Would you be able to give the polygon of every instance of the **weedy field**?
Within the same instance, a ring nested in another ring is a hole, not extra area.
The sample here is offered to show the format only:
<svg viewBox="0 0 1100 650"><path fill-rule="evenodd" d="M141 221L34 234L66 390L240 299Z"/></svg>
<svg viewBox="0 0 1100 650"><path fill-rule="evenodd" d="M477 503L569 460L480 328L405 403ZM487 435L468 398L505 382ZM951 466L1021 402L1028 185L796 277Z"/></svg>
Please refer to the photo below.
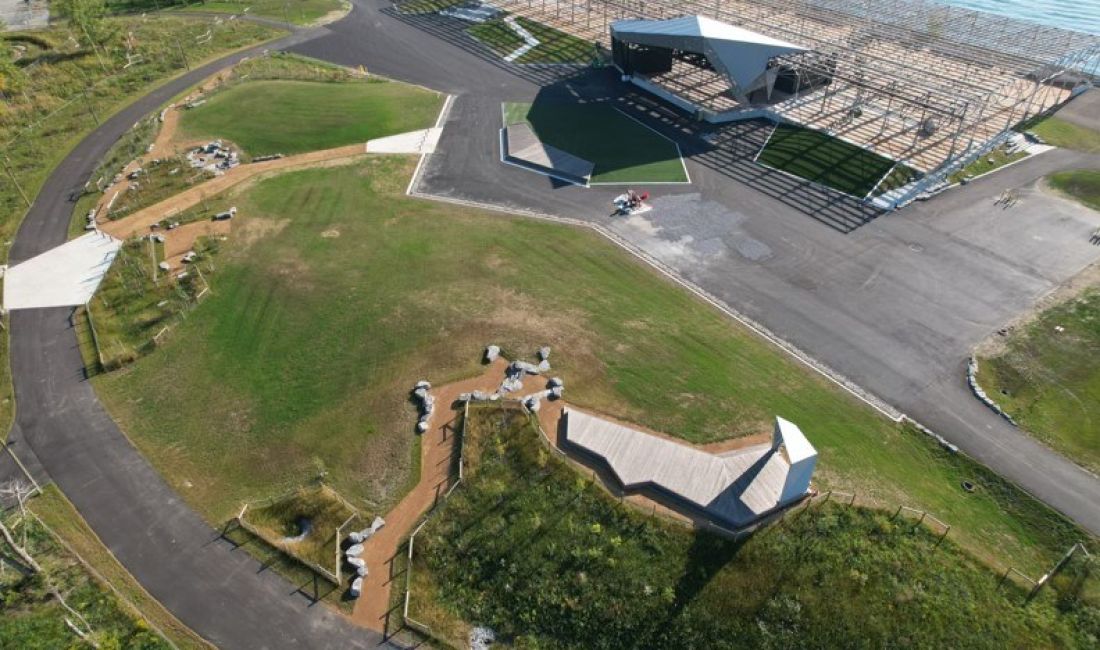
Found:
<svg viewBox="0 0 1100 650"><path fill-rule="evenodd" d="M491 407L471 409L463 443L470 470L465 481L415 539L409 615L458 648L466 643L470 623L488 627L517 647L572 648L922 647L992 648L1015 647L1093 647L1100 633L1100 605L1082 591L1089 567L1079 564L1061 574L1047 593L1024 605L1025 591L1008 582L1000 586L998 577L948 540L938 544L936 535L910 519L835 503L820 503L798 509L781 524L738 542L688 530L631 512L544 447L524 412Z"/></svg>
<svg viewBox="0 0 1100 650"><path fill-rule="evenodd" d="M383 512L397 501L411 482L415 415L407 391L421 377L440 383L479 373L478 352L491 341L519 358L546 344L553 346L555 372L568 381L570 402L700 443L766 432L777 414L799 424L819 451L818 487L859 492L860 501L924 509L955 526L950 537L984 560L1040 576L1084 532L968 458L947 452L913 429L893 423L589 231L409 198L404 193L415 157L368 156L356 164L284 174L211 201L211 210L238 205L233 235L218 255L210 293L155 353L122 370L95 378L96 390L125 430L186 500L215 523L233 517L242 501L270 496L325 472L327 481L358 508ZM960 486L964 479L979 486L972 494Z"/></svg>

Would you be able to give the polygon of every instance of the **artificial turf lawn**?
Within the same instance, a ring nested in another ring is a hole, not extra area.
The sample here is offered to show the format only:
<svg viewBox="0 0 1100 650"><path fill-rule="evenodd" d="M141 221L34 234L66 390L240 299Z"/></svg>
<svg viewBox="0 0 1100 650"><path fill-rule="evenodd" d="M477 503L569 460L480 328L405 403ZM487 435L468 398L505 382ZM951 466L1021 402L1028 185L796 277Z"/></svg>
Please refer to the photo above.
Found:
<svg viewBox="0 0 1100 650"><path fill-rule="evenodd" d="M788 515L786 521L738 543L658 521L619 503L549 450L521 410L484 406L472 408L463 432L465 480L415 538L409 615L457 648L469 637L464 621L489 627L518 648L790 648L911 647L920 648L1091 647L1100 632L1100 605L1088 591L1076 592L1072 578L1085 573L1082 562L1071 563L1042 597L1024 605L1024 590L1010 583L999 588L996 573L976 563L949 539L937 546L937 534L909 518L834 503L819 503Z"/></svg>
<svg viewBox="0 0 1100 650"><path fill-rule="evenodd" d="M596 49L594 44L534 21L521 17L516 17L517 22L541 43L513 61L520 64L590 64L596 55ZM488 46L501 56L506 56L525 44L524 40L501 19L497 19L472 26L466 32Z"/></svg>
<svg viewBox="0 0 1100 650"><path fill-rule="evenodd" d="M758 156L757 162L860 198L865 197L894 165L894 161L818 131L787 125L777 125L776 129Z"/></svg>
<svg viewBox="0 0 1100 650"><path fill-rule="evenodd" d="M443 101L439 94L406 84L378 80L335 83L273 80L240 83L214 95L204 104L182 113L179 130L188 138L223 138L234 142L253 157L280 153L288 155L365 142L370 139L426 128L434 123Z"/></svg>
<svg viewBox="0 0 1100 650"><path fill-rule="evenodd" d="M996 357L979 359L979 379L984 389L1025 429L1074 460L1096 471L1100 471L1100 365L1100 289L1092 288L1079 297L1045 311L1035 321L1011 335L1003 352ZM1065 329L1060 332L1055 330L1059 326Z"/></svg>
<svg viewBox="0 0 1100 650"><path fill-rule="evenodd" d="M1079 201L1090 208L1100 211L1100 170L1079 169L1054 173L1048 177L1049 184L1066 195Z"/></svg>
<svg viewBox="0 0 1100 650"><path fill-rule="evenodd" d="M167 337L164 346L126 369L96 377L95 386L116 419L183 497L214 523L234 516L243 500L270 496L327 471L327 480L359 509L384 512L398 500L409 483L415 413L407 392L422 377L439 384L479 373L482 346L495 342L514 355L528 355L543 344L553 346L555 373L566 379L570 402L697 442L768 432L777 413L799 424L819 451L818 485L859 492L860 499L895 508L900 504L926 509L955 526L951 535L985 558L1038 574L1082 534L1067 521L965 457L948 453L919 433L890 421L589 231L405 197L414 157L369 157L355 165L296 172L261 181L239 194L210 199L211 210L237 205L233 234L216 258L210 293ZM959 487L963 479L981 485L973 495Z"/></svg>
<svg viewBox="0 0 1100 650"><path fill-rule="evenodd" d="M533 104L519 103L504 103L503 109L506 126L526 120L542 142L594 163L593 183L684 182L688 180L677 145L606 104L595 103L581 104L547 101L537 101Z"/></svg>

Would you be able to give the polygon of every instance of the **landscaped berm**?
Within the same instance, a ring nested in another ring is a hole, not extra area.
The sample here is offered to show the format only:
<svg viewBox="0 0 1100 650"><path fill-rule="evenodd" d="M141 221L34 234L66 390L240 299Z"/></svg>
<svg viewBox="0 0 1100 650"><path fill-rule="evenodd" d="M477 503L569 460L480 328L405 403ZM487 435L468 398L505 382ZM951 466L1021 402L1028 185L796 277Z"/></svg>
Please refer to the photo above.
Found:
<svg viewBox="0 0 1100 650"><path fill-rule="evenodd" d="M717 648L749 638L761 645L851 646L863 639L945 647L1000 645L1015 637L1029 645L1086 645L1099 634L1090 584L1058 593L1060 610L1050 606L1052 590L1026 610L1012 578L998 592L996 575L1009 567L1040 577L1076 542L1092 540L1071 523L973 461L943 448L908 425L894 423L591 231L409 197L405 193L417 156L368 154L357 152L307 169L276 168L191 203L209 216L237 208L230 231L204 252L209 290L136 361L92 380L113 417L183 498L213 524L235 518L242 505L321 477L357 511L388 518L380 537L399 529L387 515L422 475L432 478L432 495L449 481L434 479L446 461L421 468L417 405L408 392L422 378L439 387L483 372L474 351L491 341L516 360L546 344L555 350L554 371L569 382L570 406L634 427L667 432L695 445L737 445L772 433L776 414L804 429L817 451L815 487L856 492L859 504L883 510L822 506L736 544L707 533L692 533L627 510L539 441L523 419L492 417L469 437L470 475L431 525L413 574L421 615L447 626L485 623L507 637L554 647L613 647L672 644ZM265 526L282 540L304 533L294 508L278 508ZM934 550L941 533L894 514L903 504L953 525L947 538ZM146 283L119 281L112 306L146 292ZM128 311L109 306L103 317L126 319ZM210 182L226 184L245 164ZM245 101L248 83L227 90ZM154 336L158 332L134 327L130 336Z"/></svg>

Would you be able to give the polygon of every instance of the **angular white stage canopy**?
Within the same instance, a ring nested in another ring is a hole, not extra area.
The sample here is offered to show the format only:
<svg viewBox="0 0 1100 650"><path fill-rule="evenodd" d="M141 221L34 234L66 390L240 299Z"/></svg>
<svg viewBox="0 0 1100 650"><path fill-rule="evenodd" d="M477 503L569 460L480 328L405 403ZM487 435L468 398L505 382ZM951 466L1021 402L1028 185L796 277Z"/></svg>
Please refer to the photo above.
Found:
<svg viewBox="0 0 1100 650"><path fill-rule="evenodd" d="M743 94L751 91L765 72L768 61L774 57L790 53L806 51L807 48L702 16L695 15L665 20L620 20L611 24L611 34L613 38L627 43L699 53L703 54L715 69L729 78Z"/></svg>
<svg viewBox="0 0 1100 650"><path fill-rule="evenodd" d="M83 305L92 297L121 247L121 241L100 232L91 232L7 269L4 278L4 309L9 310Z"/></svg>

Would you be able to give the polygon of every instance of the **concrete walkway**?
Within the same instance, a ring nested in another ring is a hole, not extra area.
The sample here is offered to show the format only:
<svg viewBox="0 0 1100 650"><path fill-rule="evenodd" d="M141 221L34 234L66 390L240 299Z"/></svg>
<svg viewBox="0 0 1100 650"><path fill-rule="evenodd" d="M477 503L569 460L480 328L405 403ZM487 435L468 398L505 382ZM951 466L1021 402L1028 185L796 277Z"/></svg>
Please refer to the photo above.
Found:
<svg viewBox="0 0 1100 650"><path fill-rule="evenodd" d="M111 265L121 246L121 241L100 232L90 232L7 269L4 275L4 310L9 310L82 305L89 301Z"/></svg>

